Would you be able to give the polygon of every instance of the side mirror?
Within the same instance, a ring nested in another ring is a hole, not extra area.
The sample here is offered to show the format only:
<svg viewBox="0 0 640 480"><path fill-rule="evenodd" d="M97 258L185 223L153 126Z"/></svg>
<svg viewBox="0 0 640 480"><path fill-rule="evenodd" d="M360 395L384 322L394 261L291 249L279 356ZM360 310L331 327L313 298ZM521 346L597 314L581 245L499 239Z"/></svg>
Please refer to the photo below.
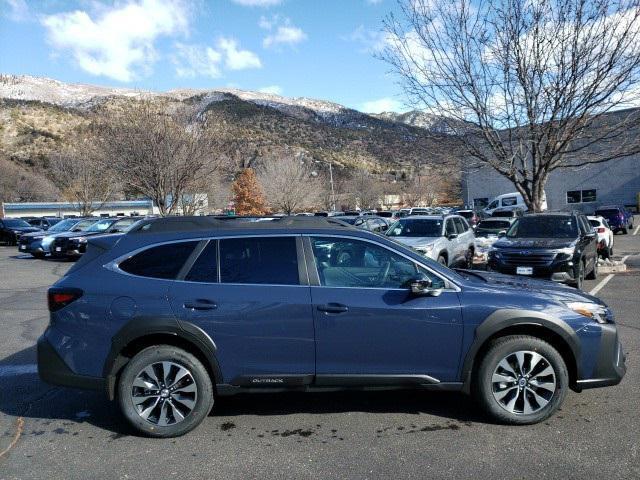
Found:
<svg viewBox="0 0 640 480"><path fill-rule="evenodd" d="M76 228L72 230L73 233L78 232L83 231L79 228Z"/></svg>
<svg viewBox="0 0 640 480"><path fill-rule="evenodd" d="M440 289L435 289L434 290L432 280L423 274L410 281L410 286L411 294L415 296L431 296L435 297L440 295L443 291Z"/></svg>
<svg viewBox="0 0 640 480"><path fill-rule="evenodd" d="M458 234L452 233L447 235L447 239L452 240L457 238L458 236Z"/></svg>
<svg viewBox="0 0 640 480"><path fill-rule="evenodd" d="M498 232L498 238L502 238L506 236L506 232L505 230Z"/></svg>

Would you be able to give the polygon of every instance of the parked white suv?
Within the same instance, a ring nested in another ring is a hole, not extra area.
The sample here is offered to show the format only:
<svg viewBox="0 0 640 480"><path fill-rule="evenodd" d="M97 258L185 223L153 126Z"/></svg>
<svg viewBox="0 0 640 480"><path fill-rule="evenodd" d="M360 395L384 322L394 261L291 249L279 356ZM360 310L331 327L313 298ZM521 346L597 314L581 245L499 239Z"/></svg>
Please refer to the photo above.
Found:
<svg viewBox="0 0 640 480"><path fill-rule="evenodd" d="M462 266L469 269L472 265L475 235L464 217L457 215L421 215L402 218L391 225L387 231L386 235L398 241L415 249L425 256L433 259L446 266Z"/></svg>
<svg viewBox="0 0 640 480"><path fill-rule="evenodd" d="M606 219L601 216L587 216L588 219L591 225L595 230L597 234L597 247L598 255L604 259L610 258L613 256L614 238L614 234L609 225Z"/></svg>

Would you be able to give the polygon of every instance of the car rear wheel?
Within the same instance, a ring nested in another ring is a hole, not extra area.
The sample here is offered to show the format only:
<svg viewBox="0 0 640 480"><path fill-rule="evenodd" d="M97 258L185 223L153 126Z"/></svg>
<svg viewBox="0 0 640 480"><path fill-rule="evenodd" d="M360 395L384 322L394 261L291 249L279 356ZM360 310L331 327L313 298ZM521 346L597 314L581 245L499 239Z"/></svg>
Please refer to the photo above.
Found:
<svg viewBox="0 0 640 480"><path fill-rule="evenodd" d="M147 348L138 353L125 367L120 377L118 385L118 399L122 412L133 427L147 436L164 438L180 436L194 429L208 414L214 403L212 382L206 369L196 357L182 349L168 345L159 345Z"/></svg>
<svg viewBox="0 0 640 480"><path fill-rule="evenodd" d="M446 258L442 255L439 255L437 259L437 262L442 265L444 266L448 266Z"/></svg>
<svg viewBox="0 0 640 480"><path fill-rule="evenodd" d="M518 424L531 424L540 422L548 418L560 407L567 393L569 378L567 367L562 357L554 347L539 338L528 336L508 336L494 340L480 362L474 381L473 393L476 399L491 417L501 423Z"/></svg>
<svg viewBox="0 0 640 480"><path fill-rule="evenodd" d="M625 227L622 227L621 232L622 230L622 233L626 235L627 233L628 235L628 229L625 225Z"/></svg>
<svg viewBox="0 0 640 480"><path fill-rule="evenodd" d="M465 255L465 268L468 269L472 269L473 267L474 250L471 246L467 251Z"/></svg>

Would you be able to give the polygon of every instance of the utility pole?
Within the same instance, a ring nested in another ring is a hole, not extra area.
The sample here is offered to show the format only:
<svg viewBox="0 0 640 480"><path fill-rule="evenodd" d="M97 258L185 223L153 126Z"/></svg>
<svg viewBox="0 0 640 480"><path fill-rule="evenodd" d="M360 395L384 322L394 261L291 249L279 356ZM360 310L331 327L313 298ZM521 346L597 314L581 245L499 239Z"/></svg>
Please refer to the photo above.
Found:
<svg viewBox="0 0 640 480"><path fill-rule="evenodd" d="M328 162L329 164L330 177L331 195L332 211L336 211L335 198L334 184L333 177L332 166L332 162Z"/></svg>

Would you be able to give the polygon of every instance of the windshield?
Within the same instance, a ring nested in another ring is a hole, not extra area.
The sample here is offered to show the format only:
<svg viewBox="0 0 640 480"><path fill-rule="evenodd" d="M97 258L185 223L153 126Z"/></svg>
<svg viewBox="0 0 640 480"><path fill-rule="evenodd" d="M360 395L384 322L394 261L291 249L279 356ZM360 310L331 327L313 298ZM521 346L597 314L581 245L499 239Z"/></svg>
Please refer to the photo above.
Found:
<svg viewBox="0 0 640 480"><path fill-rule="evenodd" d="M481 221L478 225L478 229L502 230L505 230L509 228L511 224L509 221L497 220L487 220Z"/></svg>
<svg viewBox="0 0 640 480"><path fill-rule="evenodd" d="M437 237L442 236L442 219L417 219L405 218L398 221L391 225L387 231L386 235L392 237Z"/></svg>
<svg viewBox="0 0 640 480"><path fill-rule="evenodd" d="M101 232L105 231L114 223L114 219L105 219L97 222L87 229L85 230L88 232Z"/></svg>
<svg viewBox="0 0 640 480"><path fill-rule="evenodd" d="M455 213L463 217L468 220L473 218L474 216L474 212L472 211L459 211Z"/></svg>
<svg viewBox="0 0 640 480"><path fill-rule="evenodd" d="M24 220L20 219L4 219L3 221L6 227L11 228L28 227L32 227L29 223Z"/></svg>
<svg viewBox="0 0 640 480"><path fill-rule="evenodd" d="M509 238L576 238L578 235L578 229L574 217L562 216L548 216L537 216L523 217L517 220L507 232L506 235Z"/></svg>
<svg viewBox="0 0 640 480"><path fill-rule="evenodd" d="M78 219L66 219L56 223L54 226L50 227L48 231L51 232L61 232L68 231L74 224L78 223Z"/></svg>

